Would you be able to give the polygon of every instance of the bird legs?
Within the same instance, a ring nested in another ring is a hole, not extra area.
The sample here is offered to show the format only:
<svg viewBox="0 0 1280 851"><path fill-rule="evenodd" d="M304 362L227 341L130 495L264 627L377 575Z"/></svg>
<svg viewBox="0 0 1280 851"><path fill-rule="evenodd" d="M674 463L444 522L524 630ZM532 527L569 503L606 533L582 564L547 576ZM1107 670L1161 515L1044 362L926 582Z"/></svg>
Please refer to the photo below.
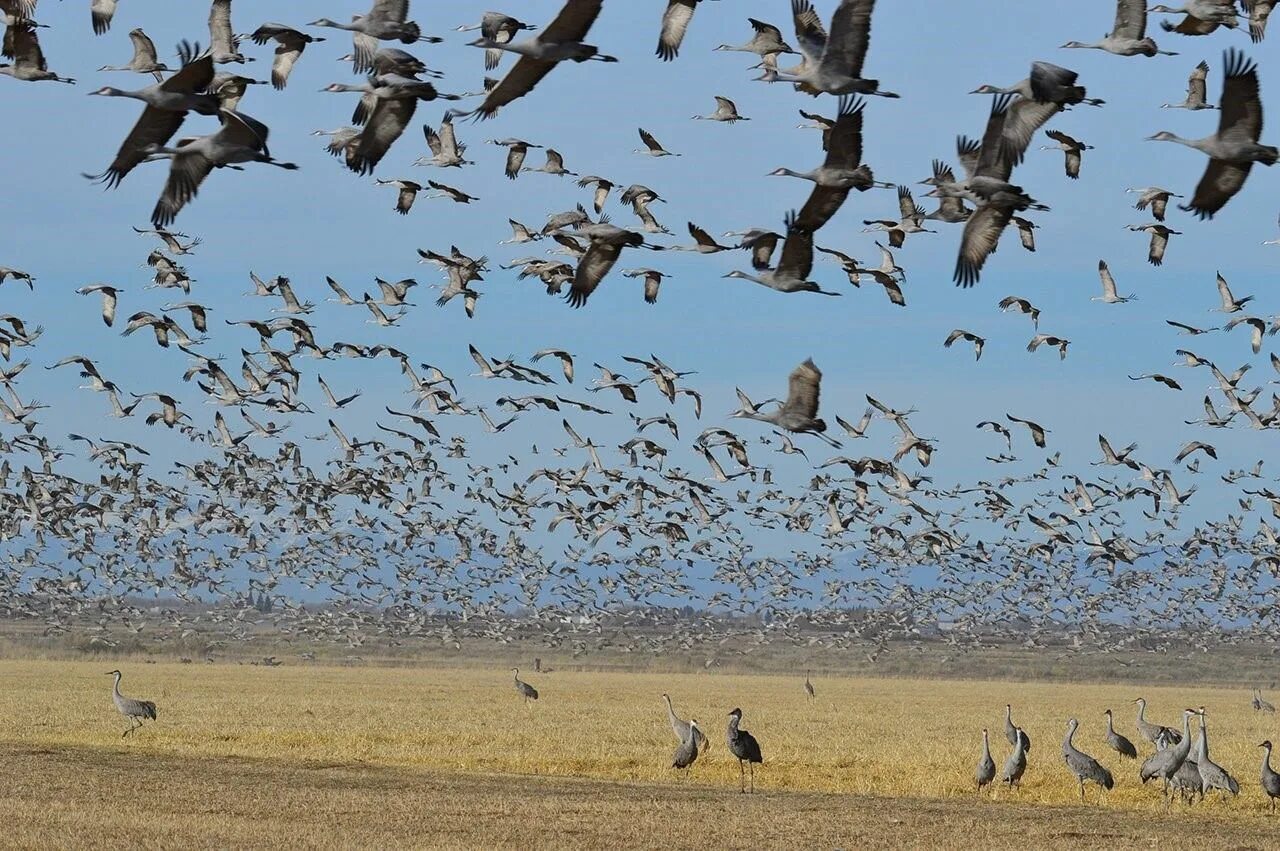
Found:
<svg viewBox="0 0 1280 851"><path fill-rule="evenodd" d="M136 716L130 716L131 726L124 731L121 738L124 738L143 726L142 720Z"/></svg>
<svg viewBox="0 0 1280 851"><path fill-rule="evenodd" d="M747 786L747 772L744 768L744 762L750 770L750 793L754 794L754 764L741 759L739 760L740 770L740 793L745 793L748 791Z"/></svg>

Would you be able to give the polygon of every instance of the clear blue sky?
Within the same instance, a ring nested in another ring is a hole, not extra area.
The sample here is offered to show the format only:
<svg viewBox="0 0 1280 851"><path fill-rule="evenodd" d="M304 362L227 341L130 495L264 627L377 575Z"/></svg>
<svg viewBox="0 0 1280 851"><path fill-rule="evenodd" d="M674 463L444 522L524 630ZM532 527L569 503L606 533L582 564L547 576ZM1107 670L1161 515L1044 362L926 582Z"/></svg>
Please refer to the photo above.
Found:
<svg viewBox="0 0 1280 851"><path fill-rule="evenodd" d="M1142 140L1162 128L1194 137L1213 132L1218 115L1159 109L1182 98L1187 74L1200 59L1209 60L1209 97L1219 97L1222 51L1233 44L1262 61L1263 101L1274 110L1280 81L1243 30L1190 39L1150 30L1179 57L1129 58L1056 47L1069 39L1094 40L1110 29L1115 4L1102 0L1073 4L1070 16L1015 0L879 3L866 70L903 99L871 99L865 115L865 159L881 180L913 184L928 175L932 157L954 161L954 136L981 134L990 98L966 94L982 83L1013 84L1037 58L1069 66L1105 107L1061 114L1051 125L1091 144L1079 182L1064 177L1061 152L1038 151L1039 136L1013 179L1053 211L1036 215L1038 252L1025 253L1010 233L973 291L950 284L961 226L910 237L897 259L908 271L906 310L893 307L874 283L852 290L836 266L819 261L815 277L843 298L780 294L720 276L748 262L741 251L709 257L629 251L617 269L651 264L672 274L656 307L643 304L638 283L614 274L579 312L496 266L546 245L502 246L508 215L532 225L591 196L570 179L528 173L512 183L501 174L504 150L483 142L512 135L558 149L572 171L650 185L670 201L653 210L683 244L688 219L718 234L754 226L781 229L783 213L804 203L810 184L765 175L777 166L808 170L823 157L816 131L797 129L799 108L834 114L836 100L751 81L754 56L711 49L749 40L748 15L776 23L794 41L785 0L701 3L677 61L663 64L653 56L663 3L610 0L589 39L621 62L563 66L491 122L457 125L477 165L461 171L410 167L425 151L420 124L437 124L446 105L426 103L375 176L443 180L483 199L468 207L421 197L408 217L394 215L395 191L349 173L308 133L347 124L356 96L320 93L328 82L352 82L346 33L314 30L330 40L308 47L283 92L255 86L241 108L271 126L271 152L302 167L297 173L259 168L213 174L174 227L205 239L197 254L182 260L197 282L192 298L212 306L210 348L229 354L256 345L256 335L221 321L263 316L276 302L246 298L249 273L290 276L297 293L322 305L312 318L324 339L390 343L461 378L474 371L466 344L498 357L559 345L578 355L578 399L596 360L621 367L620 354L656 355L698 375L689 379L706 394L702 425L729 425L735 384L756 398L784 394L788 371L808 355L825 371L823 413L857 419L867 392L898 408L916 407L915 430L939 441L930 472L940 482L971 481L1028 469L1045 455L1015 431L1020 467L992 467L982 457L1002 450L1004 441L973 426L1011 412L1049 427L1049 452L1062 450L1065 470L1086 471L1102 431L1118 446L1137 439L1143 459L1167 468L1180 444L1196 436L1219 446L1221 471L1266 457L1275 437L1243 428L1207 434L1181 422L1200 416L1208 372L1173 368L1173 349L1185 345L1228 368L1254 362L1249 387L1274 378L1264 353L1252 356L1246 330L1186 340L1163 322L1217 323L1214 270L1224 272L1237 294L1257 293L1257 316L1280 311L1270 286L1280 249L1259 244L1275 235L1275 173L1256 167L1245 189L1213 222L1201 223L1170 207L1169 224L1179 231L1160 270L1146 263L1147 237L1122 228L1148 220L1123 189L1158 184L1189 196L1206 158L1185 148ZM167 165L141 166L117 190L104 192L79 175L102 170L141 111L134 101L85 97L98 86L140 87L147 77L93 70L129 59L128 29L142 25L170 62L178 39L207 40L206 3L124 0L108 35L92 35L86 1L43 2L40 37L51 68L79 79L77 87L0 80L0 102L9 132L0 220L0 264L26 269L39 278L35 295L9 281L0 290L0 307L49 328L33 355L36 365L84 352L127 391L177 389L202 423L213 419L193 385L181 386L182 354L160 352L146 333L123 339L99 320L97 299L73 294L81 285L102 280L122 287L120 318L182 298L178 291L144 290L150 271L138 267L154 244L128 228L146 225ZM105 418L106 398L79 389L73 370L25 375L21 390L56 407L41 419L61 430L139 439L176 458L197 451L164 430ZM413 3L413 18L447 43L412 49L445 73L444 92L479 89L483 56L454 27L477 21L487 2ZM435 269L417 264L415 249L451 246L492 259L476 319L431 304ZM322 372L337 393L363 388L367 398L335 416L353 434L370 435L374 412L404 388L392 361L324 363ZM381 278L418 277L412 314L395 330L366 325L367 311L325 303L329 274L357 295ZM893 192L856 193L817 239L873 263L879 258L860 219L897 216ZM364 10L364 3L235 2L237 33L271 20L299 26L322 14L338 19ZM527 413L515 436L473 442L475 459L492 462L531 443L560 445L559 414ZM1041 330L1072 339L1070 356L1023 351L1033 332L1027 317L1000 313L995 302L1010 293L1028 297L1043 311ZM319 414L297 419L290 436L323 432L326 411L314 383L315 362L303 358L306 397ZM1094 302L1100 257L1137 302L1113 307ZM713 110L715 93L732 98L749 121L731 126L689 119ZM683 157L655 160L632 154L641 125ZM849 453L891 455L898 431L878 421L871 439ZM506 10L542 25L560 8L559 0L528 0ZM986 353L976 364L969 346L941 347L952 327L987 336ZM1221 516L1223 489L1206 475L1194 509ZM521 388L467 380L461 394L472 403ZM249 73L266 79L272 49L245 43ZM1158 370L1182 381L1182 394L1124 376ZM615 445L629 435L629 420L587 425ZM192 115L182 134L212 132L213 120ZM614 198L607 212L624 226L635 220ZM743 434L768 434L763 427L739 423ZM650 389L644 411L663 409Z"/></svg>

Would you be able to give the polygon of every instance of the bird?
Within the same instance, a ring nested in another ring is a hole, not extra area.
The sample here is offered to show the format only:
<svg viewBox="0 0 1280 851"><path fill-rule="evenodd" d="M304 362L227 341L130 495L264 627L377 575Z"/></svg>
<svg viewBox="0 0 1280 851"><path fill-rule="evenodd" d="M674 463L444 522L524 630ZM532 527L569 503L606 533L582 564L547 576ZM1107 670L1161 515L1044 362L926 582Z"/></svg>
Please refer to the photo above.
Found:
<svg viewBox="0 0 1280 851"><path fill-rule="evenodd" d="M742 715L741 708L735 708L729 714L726 736L726 742L728 749L739 762L740 770L740 792L747 792L744 765L750 767L751 782L750 791L754 793L754 764L762 764L763 760L760 746L755 737L747 731L739 728Z"/></svg>
<svg viewBox="0 0 1280 851"><path fill-rule="evenodd" d="M480 24L457 27L458 32L480 31L485 38L504 43L509 42L517 33L527 30L532 31L538 28L508 15L497 12L484 12ZM488 49L485 53L485 70L489 71L497 68L501 61L502 51L498 49Z"/></svg>
<svg viewBox="0 0 1280 851"><path fill-rule="evenodd" d="M654 157L682 156L680 154L671 152L666 150L654 136L643 128L639 128L638 132L641 140L645 147L641 149L635 149L635 152Z"/></svg>
<svg viewBox="0 0 1280 851"><path fill-rule="evenodd" d="M681 741L673 755L671 768L688 769L696 760L699 754L699 741L702 735L697 725L696 719L690 719L689 726L689 733Z"/></svg>
<svg viewBox="0 0 1280 851"><path fill-rule="evenodd" d="M1103 712L1107 720L1107 728L1106 739L1108 746L1117 752L1123 759L1136 759L1137 751L1132 742L1126 737L1114 730L1111 710L1107 709Z"/></svg>
<svg viewBox="0 0 1280 851"><path fill-rule="evenodd" d="M667 693L663 693L662 697L666 705L669 722L678 742L682 744L689 741L691 737L699 749L704 749L708 746L708 742L702 731L693 726L692 722L687 722L677 716L674 711L671 699Z"/></svg>
<svg viewBox="0 0 1280 851"><path fill-rule="evenodd" d="M1134 206L1139 210L1146 210L1149 205L1153 217L1158 222L1164 222L1168 202L1170 198L1179 198L1183 197L1172 192L1158 187L1149 187L1140 189L1131 188L1126 189L1126 193L1136 193L1140 195Z"/></svg>
<svg viewBox="0 0 1280 851"><path fill-rule="evenodd" d="M102 293L102 320L109 328L113 325L115 317L118 297L120 290L113 286L106 284L92 284L77 289L76 293L82 295L89 295L95 293Z"/></svg>
<svg viewBox="0 0 1280 851"><path fill-rule="evenodd" d="M1202 706L1199 713L1200 732L1196 744L1195 762L1201 782L1201 795L1215 789L1235 796L1239 794L1239 785L1235 778L1225 769L1212 760L1209 754L1209 746L1207 737L1206 714Z"/></svg>
<svg viewBox="0 0 1280 851"><path fill-rule="evenodd" d="M439 43L441 39L429 36L424 37L418 24L408 20L409 0L375 0L368 14L354 16L349 23L343 23L324 18L311 22L309 26L341 29L353 32L353 72L357 74L367 73L375 69L375 56L379 48L379 41L399 41L404 44L412 44L421 41Z"/></svg>
<svg viewBox="0 0 1280 851"><path fill-rule="evenodd" d="M1271 768L1270 759L1273 747L1270 740L1266 740L1258 746L1264 749L1264 754L1262 763L1260 784L1269 800L1269 808L1273 813L1276 809L1276 803L1280 798L1280 774Z"/></svg>
<svg viewBox="0 0 1280 851"><path fill-rule="evenodd" d="M130 721L130 726L122 733L122 738L126 737L137 729L141 728L145 719L156 720L157 716L156 704L151 701L139 700L125 696L120 692L120 682L123 674L118 670L114 670L106 674L114 677L112 697L115 706L118 712Z"/></svg>
<svg viewBox="0 0 1280 851"><path fill-rule="evenodd" d="M1076 777L1078 781L1081 801L1084 802L1084 783L1087 781L1095 783L1104 789L1110 790L1115 786L1112 774L1094 758L1078 750L1073 743L1073 738L1078 726L1078 721L1073 718L1068 721L1067 732L1062 745L1063 758L1068 768Z"/></svg>
<svg viewBox="0 0 1280 851"><path fill-rule="evenodd" d="M1028 344L1026 348L1028 352L1034 352L1042 345L1047 345L1058 349L1060 360L1065 360L1067 355L1067 351L1071 341L1054 335L1044 334L1037 333Z"/></svg>
<svg viewBox="0 0 1280 851"><path fill-rule="evenodd" d="M1248 302L1253 301L1255 297L1251 295L1238 299L1234 297L1225 279L1219 271L1216 276L1216 284L1220 300L1220 307L1215 311L1225 313L1239 313Z"/></svg>
<svg viewBox="0 0 1280 851"><path fill-rule="evenodd" d="M326 41L323 37L312 36L285 25L274 23L268 23L260 26L249 36L255 44L264 45L273 40L277 42L273 63L271 81L274 88L282 91L286 86L289 75L308 44Z"/></svg>
<svg viewBox="0 0 1280 851"><path fill-rule="evenodd" d="M752 18L747 19L755 34L750 42L737 46L722 44L713 49L717 51L726 51L749 52L764 57L770 57L779 54L796 54L795 50L786 43L779 28L771 24Z"/></svg>
<svg viewBox="0 0 1280 851"><path fill-rule="evenodd" d="M647 269L629 269L622 272L624 277L632 278L641 277L644 282L644 299L646 303L654 305L657 301L661 282L671 276L659 270Z"/></svg>
<svg viewBox="0 0 1280 851"><path fill-rule="evenodd" d="M1162 104L1160 108L1177 108L1190 110L1217 109L1215 105L1208 103L1206 99L1206 80L1210 65L1205 61L1201 61L1193 70L1188 78L1187 91L1184 101L1178 104Z"/></svg>
<svg viewBox="0 0 1280 851"><path fill-rule="evenodd" d="M15 20L6 27L4 38L4 55L12 58L12 63L0 63L0 75L4 75L20 81L29 82L49 81L75 85L76 79L68 77L63 77L47 69L48 65L36 33L36 25L28 20Z"/></svg>
<svg viewBox="0 0 1280 851"><path fill-rule="evenodd" d="M1082 152L1086 150L1092 150L1093 146L1081 142L1066 134L1056 130L1048 130L1045 135L1059 144L1051 146L1042 146L1042 150L1062 150L1065 154L1065 174L1072 179L1078 179L1080 173Z"/></svg>
<svg viewBox="0 0 1280 851"><path fill-rule="evenodd" d="M748 280L782 293L810 292L830 296L839 296L836 292L822 290L819 284L808 279L813 267L813 237L812 232L800 226L797 214L793 210L785 217L786 237L778 264L773 268L757 269L753 274L736 270L727 273L721 277ZM703 242L690 226L699 245L693 249L705 253L713 253L702 248ZM717 250L727 250L726 246L719 246L711 239L711 244Z"/></svg>
<svg viewBox="0 0 1280 851"><path fill-rule="evenodd" d="M1209 220L1242 189L1254 162L1271 167L1280 157L1280 148L1259 143L1262 127L1263 114L1257 66L1240 51L1230 47L1225 53L1223 61L1224 73L1223 92L1219 104L1220 117L1217 133L1200 139L1187 139L1168 131L1161 131L1147 138L1154 141L1168 141L1194 148L1209 156L1210 161L1189 203L1178 208Z"/></svg>
<svg viewBox="0 0 1280 851"><path fill-rule="evenodd" d="M519 676L519 672L518 668L513 668L514 684L517 691L522 697L526 705L530 700L537 701L539 698L538 690L531 685L521 680Z"/></svg>
<svg viewBox="0 0 1280 851"><path fill-rule="evenodd" d="M1040 310L1036 308L1026 299L1014 296L1007 296L1001 300L998 304L1002 312L1006 312L1012 309L1027 315L1032 319L1034 327L1038 330L1038 322L1040 314Z"/></svg>
<svg viewBox="0 0 1280 851"><path fill-rule="evenodd" d="M570 291L565 300L574 308L581 308L590 296L612 269L624 248L644 245L644 237L640 234L608 224L592 225L589 247L579 262L574 274Z"/></svg>
<svg viewBox="0 0 1280 851"><path fill-rule="evenodd" d="M1144 698L1139 698L1134 701L1138 708L1136 726L1141 736L1154 745L1163 740L1171 741L1175 743L1180 742L1182 737L1174 729L1147 721L1145 716L1146 702Z"/></svg>
<svg viewBox="0 0 1280 851"><path fill-rule="evenodd" d="M1140 225L1129 225L1125 228L1134 232L1144 232L1151 235L1148 256L1148 260L1150 264L1157 267L1163 265L1164 258L1168 242L1169 236L1174 235L1181 235L1182 232L1173 230L1165 225L1157 222Z"/></svg>
<svg viewBox="0 0 1280 851"><path fill-rule="evenodd" d="M950 348L957 340L962 339L973 344L975 353L975 361L980 360L986 339L971 332L961 329L954 329L947 337L944 341L944 347Z"/></svg>
<svg viewBox="0 0 1280 851"><path fill-rule="evenodd" d="M516 53L521 57L502 80L488 92L483 103L472 112L481 119L491 118L502 107L526 95L560 62L570 60L579 63L590 60L613 63L617 61L616 57L600 54L597 48L581 41L588 33L601 11L603 0L567 0L556 18L533 38L517 42L502 42L483 37L471 43L473 46Z"/></svg>
<svg viewBox="0 0 1280 851"><path fill-rule="evenodd" d="M1189 718L1199 713L1193 709L1186 709L1183 713L1183 728L1178 740L1169 746L1158 750L1143 762L1140 772L1140 779L1144 784L1154 777L1159 777L1164 783L1163 791L1167 799L1171 781L1190 753L1191 743L1189 728Z"/></svg>
<svg viewBox="0 0 1280 851"><path fill-rule="evenodd" d="M1016 728L1014 748L1004 764L1001 774L1001 781L1011 788L1019 786L1027 766L1026 754L1029 747L1029 739L1020 728Z"/></svg>
<svg viewBox="0 0 1280 851"><path fill-rule="evenodd" d="M157 229L169 226L187 203L195 197L202 182L216 168L233 167L241 163L258 162L289 170L297 170L297 164L278 161L271 157L267 145L268 127L245 114L223 110L218 113L223 127L215 133L187 140L175 149L150 144L147 149L151 157L166 157L172 160L168 180L152 214L152 223Z"/></svg>
<svg viewBox="0 0 1280 851"><path fill-rule="evenodd" d="M1105 260L1098 260L1098 271L1102 286L1103 294L1099 296L1091 297L1090 301L1100 301L1106 304L1126 303L1136 299L1136 295L1119 296L1117 292L1116 283Z"/></svg>
<svg viewBox="0 0 1280 851"><path fill-rule="evenodd" d="M1011 704L1006 704L1006 710L1004 722L1005 735L1010 745L1016 745L1019 738L1025 739L1025 750L1029 753L1031 749L1031 742L1025 731L1013 723L1011 716Z"/></svg>
<svg viewBox="0 0 1280 851"><path fill-rule="evenodd" d="M673 61L678 55L680 47L700 0L668 0L662 19L659 38L655 54L664 61Z"/></svg>
<svg viewBox="0 0 1280 851"><path fill-rule="evenodd" d="M750 118L739 114L737 107L731 99L715 94L714 98L717 104L716 110L710 115L698 115L692 116L692 120L706 120L732 124L737 122L750 120Z"/></svg>
<svg viewBox="0 0 1280 851"><path fill-rule="evenodd" d="M1265 713L1275 713L1275 706L1268 701L1261 697L1260 689L1254 687L1251 705L1257 711Z"/></svg>
<svg viewBox="0 0 1280 851"><path fill-rule="evenodd" d="M810 700L816 699L816 693L813 685L810 679L810 671L807 670L804 686L807 698Z"/></svg>
<svg viewBox="0 0 1280 851"><path fill-rule="evenodd" d="M1031 434L1035 446L1042 449L1046 447L1046 437L1047 429L1032 421L1006 414L1006 419L1011 422L1021 424L1027 427Z"/></svg>
<svg viewBox="0 0 1280 851"><path fill-rule="evenodd" d="M402 215L407 215L411 208L418 192L422 189L421 185L415 182L406 180L396 180L376 179L375 184L380 185L390 185L396 187L399 191L395 211Z"/></svg>
<svg viewBox="0 0 1280 851"><path fill-rule="evenodd" d="M1160 50L1154 40L1146 35L1147 13L1146 0L1116 0L1116 12L1113 28L1101 41L1094 43L1085 43L1077 41L1068 41L1061 48L1098 49L1120 56L1131 56L1140 55L1151 57L1158 55L1177 55L1176 53Z"/></svg>
<svg viewBox="0 0 1280 851"><path fill-rule="evenodd" d="M809 92L835 94L865 94L891 98L900 97L895 93L881 90L879 80L862 78L862 69L870 41L871 20L876 0L840 0L830 19L829 35L810 0L792 0L791 6L797 42L806 62L793 74L784 74L770 69L764 78L771 82L792 82Z"/></svg>
<svg viewBox="0 0 1280 851"><path fill-rule="evenodd" d="M817 416L819 404L820 385L822 374L810 357L794 369L789 378L789 389L786 401L774 411L768 413L758 410L741 409L733 413L732 417L741 417L769 423L790 433L810 433L821 437L827 428L826 422ZM823 438L835 445L840 445L829 438Z"/></svg>
<svg viewBox="0 0 1280 851"><path fill-rule="evenodd" d="M90 8L92 29L95 35L101 35L109 31L117 6L117 0L91 0Z"/></svg>
<svg viewBox="0 0 1280 851"><path fill-rule="evenodd" d="M982 732L983 743L981 755L975 771L975 781L979 792L986 786L992 783L995 777L996 769L990 750L988 729L984 728Z"/></svg>
<svg viewBox="0 0 1280 851"><path fill-rule="evenodd" d="M155 78L157 83L162 82L163 78L161 72L172 71L164 64L159 62L156 48L151 38L140 28L135 28L128 33L133 49L133 54L128 63L122 66L103 66L98 68L98 72L109 71L131 71L141 73L151 73Z"/></svg>

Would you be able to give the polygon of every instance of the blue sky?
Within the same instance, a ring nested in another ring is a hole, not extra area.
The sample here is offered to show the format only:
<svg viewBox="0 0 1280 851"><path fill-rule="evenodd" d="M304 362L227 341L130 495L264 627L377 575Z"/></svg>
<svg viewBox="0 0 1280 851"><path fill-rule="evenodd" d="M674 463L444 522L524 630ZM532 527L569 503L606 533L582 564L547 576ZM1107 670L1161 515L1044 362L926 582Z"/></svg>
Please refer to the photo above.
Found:
<svg viewBox="0 0 1280 851"><path fill-rule="evenodd" d="M1079 471L1097 457L1096 434L1105 432L1117 446L1137 440L1144 460L1167 467L1180 444L1197 437L1218 445L1222 471L1266 456L1274 438L1245 428L1207 434L1181 422L1198 416L1210 375L1171 367L1174 349L1184 345L1230 369L1252 361L1251 387L1275 377L1263 354L1253 356L1244 329L1188 341L1163 323L1220 324L1213 273L1221 269L1237 295L1257 293L1256 316L1280 312L1268 286L1280 248L1259 244L1275 236L1274 173L1257 167L1243 192L1211 223L1171 210L1168 223L1176 229L1163 269L1146 264L1147 237L1122 228L1147 221L1124 188L1157 184L1189 196L1206 162L1196 151L1142 140L1162 128L1195 137L1213 132L1217 113L1159 109L1181 99L1188 71L1202 58L1210 62L1209 97L1220 95L1221 52L1232 44L1263 60L1243 30L1190 39L1150 29L1178 57L1130 58L1056 48L1068 39L1095 40L1111 28L1113 2L1078 3L1071 16L1039 13L1011 0L880 3L865 71L903 98L867 104L864 151L878 179L913 184L927 176L933 157L954 161L954 136L981 134L990 98L966 94L982 83L1013 84L1040 58L1070 67L1105 108L1072 110L1051 125L1091 144L1079 182L1064 177L1061 153L1033 148L1013 178L1053 211L1036 215L1038 251L1030 255L1009 236L973 291L950 284L960 226L910 237L897 259L908 270L906 310L891 306L874 283L852 290L837 266L819 261L815 277L842 298L780 294L720 276L747 263L746 254L627 253L617 269L650 264L671 274L655 307L643 304L638 283L613 274L580 312L496 267L497 262L543 251L544 244L504 247L508 215L532 225L591 196L568 179L528 173L512 183L501 174L504 150L483 142L512 135L560 150L572 171L650 185L669 200L653 210L683 244L688 219L713 232L780 225L785 211L803 205L810 184L765 175L777 166L810 169L823 157L816 131L797 129L799 108L834 114L836 101L751 81L754 56L711 49L749 40L748 15L774 22L793 40L785 0L701 3L677 61L663 64L653 56L662 4L610 0L589 39L621 62L565 65L490 122L457 126L477 165L460 171L410 167L425 152L420 124L437 124L446 104L425 104L375 176L442 180L482 199L469 207L421 197L408 217L394 215L395 192L343 169L309 132L346 125L356 97L319 92L329 82L352 82L346 33L315 30L330 40L308 47L283 93L255 86L240 108L271 126L271 152L302 167L297 173L264 168L214 174L174 226L205 241L185 262L197 282L192 297L211 306L212 348L231 354L256 336L221 321L263 316L274 303L245 297L249 273L289 276L299 295L321 304L313 320L325 338L396 345L460 378L474 372L466 344L498 357L559 345L578 355L578 399L596 360L620 366L619 355L656 353L671 365L699 372L690 381L707 395L702 425L729 425L735 384L756 398L783 394L791 367L810 355L824 371L823 413L857 420L867 392L898 408L917 407L912 426L940 444L930 471L940 482L1005 476L982 458L1002 450L1004 441L973 426L1009 412L1044 424L1066 467ZM122 339L99 320L97 299L74 295L76 287L105 280L123 288L120 317L182 299L176 291L143 290L150 272L138 266L154 245L128 228L146 225L167 165L140 166L118 190L104 192L79 175L102 170L141 111L138 102L85 96L100 86L141 87L147 77L92 70L128 60L128 29L142 25L169 61L179 38L207 41L205 4L124 0L108 35L93 36L85 3L43 2L40 37L51 68L80 80L76 87L0 80L0 101L11 133L0 218L0 264L26 269L39 278L35 295L9 281L0 291L2 308L49 327L33 356L39 365L79 351L101 363L103 374L136 393L178 387L184 360L175 352L161 357L148 334ZM194 449L139 422L105 420L106 403L67 370L24 377L23 392L55 406L57 429L143 440L176 458ZM414 4L414 19L447 43L413 49L445 75L442 91L479 89L483 57L455 27L477 21L487 3ZM493 259L475 320L430 303L434 269L417 265L415 249L451 246ZM392 362L326 361L321 371L337 393L363 388L367 398L335 416L353 434L372 430L372 414L404 388ZM357 294L380 278L417 277L416 307L398 329L375 328L363 309L327 304L326 274ZM897 216L892 191L853 195L817 241L875 262L874 235L861 233L861 219ZM238 33L270 20L299 26L322 14L338 19L364 10L363 4L236 1L233 15ZM1072 339L1070 356L1023 351L1033 332L1027 317L1000 313L995 302L1014 293L1042 308L1041 330ZM559 415L529 414L516 437L474 444L514 452L531 441L560 445ZM1136 303L1108 306L1093 302L1101 257ZM750 120L733 126L689 120L713 110L715 94L730 97ZM293 439L325 429L311 361L303 360L315 417L298 418ZM656 160L632 154L641 125L682 156ZM897 430L881 421L855 454L891 454ZM969 346L941 347L952 327L987 336L986 352L976 364ZM507 10L540 25L556 14L559 0L531 0ZM271 50L246 43L247 73L267 77ZM1181 394L1124 375L1163 371L1184 383ZM1206 480L1198 508L1215 511L1223 490ZM1263 102L1275 109L1277 85L1262 61ZM192 115L182 134L211 132L213 121ZM1014 432L1017 454L1040 460L1024 432ZM624 226L635 221L614 197L607 211ZM599 429L626 439L626 420ZM182 398L198 406L198 390L186 385ZM472 379L462 396L480 395Z"/></svg>

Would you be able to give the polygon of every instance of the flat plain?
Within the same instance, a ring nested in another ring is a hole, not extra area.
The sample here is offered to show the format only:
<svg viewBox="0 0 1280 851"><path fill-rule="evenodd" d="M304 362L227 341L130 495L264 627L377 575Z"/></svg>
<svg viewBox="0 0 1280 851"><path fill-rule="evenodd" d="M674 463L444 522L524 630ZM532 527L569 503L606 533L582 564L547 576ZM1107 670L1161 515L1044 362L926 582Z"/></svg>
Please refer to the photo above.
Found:
<svg viewBox="0 0 1280 851"><path fill-rule="evenodd" d="M1194 846L1270 847L1280 827L1258 783L1262 739L1280 740L1280 722L1250 708L1247 691L1233 688L832 677L815 672L816 700L805 698L803 676L562 671L522 675L540 689L542 699L525 705L515 691L509 669L488 668L140 663L100 661L0 660L0 713L11 721L0 731L7 781L0 785L0 817L10 829L0 845L38 846L124 842L138 845L482 846L517 842L541 847L592 846L941 846L980 841L985 847ZM1120 731L1135 739L1133 698L1147 697L1151 718L1172 725L1183 705L1207 707L1213 756L1240 780L1241 795L1164 809L1158 787L1138 783L1136 762L1122 760L1103 743L1104 708L1116 709ZM1008 751L1002 727L1005 702L1033 739L1023 788L976 794L971 780L983 726L990 728L997 766ZM1110 794L1089 786L1084 806L1059 754L1066 719L1082 721L1076 745L1104 761L1118 781ZM736 705L765 752L754 796L738 794L739 770L723 744L725 714ZM663 691L707 730L712 746L687 775L668 768L675 742L661 698ZM110 668L124 670L123 692L157 702L160 719L128 739L110 701Z"/></svg>

